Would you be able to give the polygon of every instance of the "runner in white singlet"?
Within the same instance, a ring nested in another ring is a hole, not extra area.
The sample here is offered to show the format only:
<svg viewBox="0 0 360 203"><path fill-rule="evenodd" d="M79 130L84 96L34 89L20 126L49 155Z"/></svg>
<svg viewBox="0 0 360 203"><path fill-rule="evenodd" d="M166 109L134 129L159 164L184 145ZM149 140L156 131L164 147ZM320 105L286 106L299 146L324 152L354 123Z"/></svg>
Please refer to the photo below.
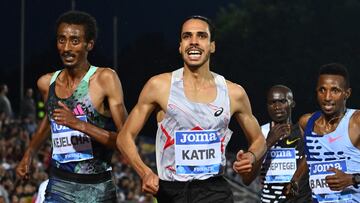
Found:
<svg viewBox="0 0 360 203"><path fill-rule="evenodd" d="M210 71L209 65L211 53L215 52L215 45L213 27L207 18L200 16L191 16L185 20L182 26L179 51L184 61L184 67L169 73L160 74L151 78L144 87L135 106L118 137L117 142L118 147L142 179L142 190L154 194L159 202L233 202L232 193L227 183L222 176L226 162L225 157L226 147L232 133L228 126L231 117L234 116L244 131L249 143L249 152L245 153L238 157L237 169L240 173L250 171L257 157L263 156L265 149L265 141L257 121L252 114L249 100L243 88L236 84L226 80L221 76ZM142 161L136 148L134 140L150 115L155 110L159 129L156 135L157 175Z"/></svg>

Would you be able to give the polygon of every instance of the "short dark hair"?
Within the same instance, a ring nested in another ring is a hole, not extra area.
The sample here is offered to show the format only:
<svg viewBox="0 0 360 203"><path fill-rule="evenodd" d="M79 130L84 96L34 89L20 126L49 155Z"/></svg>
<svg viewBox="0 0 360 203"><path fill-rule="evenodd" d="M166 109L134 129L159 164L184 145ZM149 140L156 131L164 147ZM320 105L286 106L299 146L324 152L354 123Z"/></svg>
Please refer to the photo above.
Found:
<svg viewBox="0 0 360 203"><path fill-rule="evenodd" d="M200 20L206 22L208 24L210 35L210 40L211 42L215 41L215 27L211 20L209 18L199 15L194 15L187 17L182 23L180 29L180 40L181 42L181 38L182 28L186 21L187 22L188 20L195 19Z"/></svg>
<svg viewBox="0 0 360 203"><path fill-rule="evenodd" d="M57 19L56 26L56 30L57 30L61 23L72 24L79 25L83 25L85 29L85 38L88 43L91 39L92 40L96 41L98 28L97 30L97 23L95 18L89 14L85 12L79 11L69 11L64 13Z"/></svg>
<svg viewBox="0 0 360 203"><path fill-rule="evenodd" d="M328 74L331 75L338 75L343 77L345 81L346 88L348 88L350 87L350 83L349 74L347 68L343 65L339 63L330 63L321 66L319 72L319 76L322 75Z"/></svg>

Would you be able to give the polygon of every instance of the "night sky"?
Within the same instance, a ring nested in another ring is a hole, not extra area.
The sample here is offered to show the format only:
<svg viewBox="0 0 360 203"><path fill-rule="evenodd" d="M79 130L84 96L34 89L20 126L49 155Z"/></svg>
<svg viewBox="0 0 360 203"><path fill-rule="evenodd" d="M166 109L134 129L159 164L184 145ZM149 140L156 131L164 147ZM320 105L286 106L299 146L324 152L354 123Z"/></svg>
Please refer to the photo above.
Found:
<svg viewBox="0 0 360 203"><path fill-rule="evenodd" d="M197 1L167 1L163 0L159 1L101 0L103 1L89 0L75 0L75 9L87 12L94 16L97 20L99 30L98 39L95 45L95 49L90 54L91 63L102 66L113 67L113 50L115 45L113 42L113 19L117 16L118 43L116 44L118 51L118 55L126 55L130 49L140 43L146 43L147 37L150 36L160 37L162 42L176 53L178 44L179 25L185 17L196 14L204 15L211 18L215 17L220 8L228 5L229 0L215 1L207 1L203 0ZM72 8L72 0L66 0L49 1L45 0L32 0L26 1L25 14L25 87L35 87L37 78L44 73L56 70L61 64L56 51L55 36L55 22L59 15ZM0 83L7 83L10 89L9 95L15 110L17 109L20 95L19 71L20 67L20 24L21 4L21 0L6 0L0 2L2 12L0 13L2 29L1 33L2 45L1 54L2 64L0 67ZM150 76L159 73L158 67L151 67L146 74ZM121 73L123 69L128 69L133 67L119 67L122 63L119 58L117 70ZM151 51L155 53L159 47L153 46ZM136 99L132 97L129 109ZM119 77L123 80L123 75ZM143 84L137 88L139 90Z"/></svg>

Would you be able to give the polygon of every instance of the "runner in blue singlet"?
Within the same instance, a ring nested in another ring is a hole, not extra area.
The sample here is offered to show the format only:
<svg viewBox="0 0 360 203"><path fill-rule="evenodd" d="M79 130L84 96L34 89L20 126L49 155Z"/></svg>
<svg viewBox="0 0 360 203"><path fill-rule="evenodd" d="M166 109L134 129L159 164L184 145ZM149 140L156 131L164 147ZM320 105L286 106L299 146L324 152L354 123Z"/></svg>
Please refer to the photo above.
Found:
<svg viewBox="0 0 360 203"><path fill-rule="evenodd" d="M309 170L309 184L312 190L312 194L314 202L330 202L335 203L352 202L360 202L360 188L359 190L360 179L360 111L346 108L346 101L350 97L351 91L348 73L346 68L340 64L333 63L322 66L319 73L316 90L318 103L320 107L320 111L303 115L300 119L300 125L304 132L304 137L306 145L306 159Z"/></svg>

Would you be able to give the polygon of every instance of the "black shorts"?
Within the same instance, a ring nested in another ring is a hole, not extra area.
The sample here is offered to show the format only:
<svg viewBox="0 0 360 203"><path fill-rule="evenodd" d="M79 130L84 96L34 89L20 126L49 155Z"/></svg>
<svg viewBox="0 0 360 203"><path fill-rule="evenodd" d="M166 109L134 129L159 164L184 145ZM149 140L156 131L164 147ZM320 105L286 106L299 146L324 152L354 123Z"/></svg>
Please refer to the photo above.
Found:
<svg viewBox="0 0 360 203"><path fill-rule="evenodd" d="M186 182L170 181L166 181L160 180L158 193L154 196L157 198L158 203L218 203L216 202L225 203L234 203L233 194L227 181L222 176L218 176L203 180L195 180Z"/></svg>

